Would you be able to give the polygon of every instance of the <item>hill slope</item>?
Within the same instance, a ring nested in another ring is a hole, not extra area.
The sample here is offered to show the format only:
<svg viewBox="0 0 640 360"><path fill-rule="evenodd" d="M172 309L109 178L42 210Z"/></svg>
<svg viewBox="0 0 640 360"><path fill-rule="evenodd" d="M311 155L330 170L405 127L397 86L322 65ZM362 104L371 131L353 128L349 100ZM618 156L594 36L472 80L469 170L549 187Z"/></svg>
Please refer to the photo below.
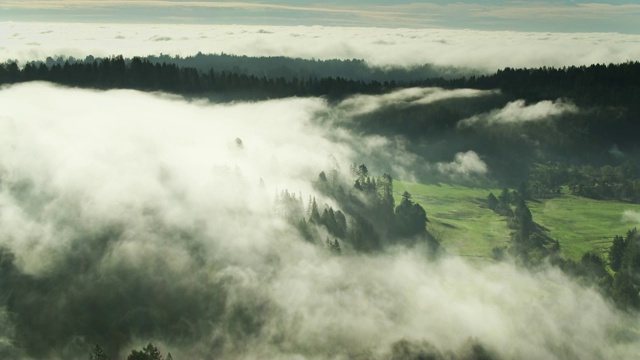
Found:
<svg viewBox="0 0 640 360"><path fill-rule="evenodd" d="M476 188L445 184L423 184L394 181L394 192L397 202L403 192L408 191L412 196L427 212L432 232L439 237L443 247L450 253L462 256L481 257L490 257L491 249L496 246L506 245L511 237L505 218L489 210L485 205L484 201L489 193L499 194L500 190ZM587 251L594 251L604 256L608 250L615 235L625 235L628 230L639 225L624 218L625 212L640 212L640 205L613 201L601 201L570 195L565 193L556 198L531 201L527 203L532 213L534 221L548 231L548 235L560 242L562 255L577 260Z"/></svg>

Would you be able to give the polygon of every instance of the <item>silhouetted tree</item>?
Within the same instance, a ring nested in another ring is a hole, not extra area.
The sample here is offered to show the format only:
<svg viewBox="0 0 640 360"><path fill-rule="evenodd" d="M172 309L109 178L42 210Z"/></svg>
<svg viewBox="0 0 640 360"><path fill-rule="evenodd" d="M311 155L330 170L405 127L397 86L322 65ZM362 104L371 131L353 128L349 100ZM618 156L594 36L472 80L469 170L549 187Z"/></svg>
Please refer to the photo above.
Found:
<svg viewBox="0 0 640 360"><path fill-rule="evenodd" d="M635 309L640 308L640 297L638 289L634 284L632 275L624 271L619 271L614 277L612 293L613 298L620 307L627 309Z"/></svg>
<svg viewBox="0 0 640 360"><path fill-rule="evenodd" d="M395 210L397 229L398 235L404 237L410 237L418 235L422 235L426 233L426 224L428 220L426 212L419 204L413 202L409 193L405 191L402 196L402 200Z"/></svg>
<svg viewBox="0 0 640 360"><path fill-rule="evenodd" d="M368 169L365 164L358 165L356 173L361 183L365 181L365 180L369 175Z"/></svg>
<svg viewBox="0 0 640 360"><path fill-rule="evenodd" d="M356 215L350 229L348 239L355 250L362 252L370 252L380 250L381 246L380 237L371 222L360 215Z"/></svg>
<svg viewBox="0 0 640 360"><path fill-rule="evenodd" d="M315 197L312 200L310 205L309 222L313 223L318 225L322 223L321 217Z"/></svg>
<svg viewBox="0 0 640 360"><path fill-rule="evenodd" d="M521 182L517 190L517 192L522 199L526 201L529 200L531 200L531 194L529 188L529 184L528 186L527 182Z"/></svg>
<svg viewBox="0 0 640 360"><path fill-rule="evenodd" d="M333 236L343 236L335 218L335 214L332 208L330 206L329 208L325 208L321 217L321 222Z"/></svg>
<svg viewBox="0 0 640 360"><path fill-rule="evenodd" d="M391 175L385 173L377 182L378 202L377 221L384 223L388 227L392 226L394 221L394 215L395 201L393 195L393 180Z"/></svg>
<svg viewBox="0 0 640 360"><path fill-rule="evenodd" d="M296 227L303 238L304 239L310 242L313 242L313 235L306 220L302 217L299 222L296 225Z"/></svg>
<svg viewBox="0 0 640 360"><path fill-rule="evenodd" d="M442 360L445 358L436 347L426 341L420 342L413 342L403 339L392 344L391 353L391 360Z"/></svg>
<svg viewBox="0 0 640 360"><path fill-rule="evenodd" d="M141 350L143 351L132 350L131 354L127 358L127 360L164 360L158 349L151 343L150 343Z"/></svg>
<svg viewBox="0 0 640 360"><path fill-rule="evenodd" d="M609 265L613 271L619 271L621 267L624 255L626 248L626 241L620 236L615 236L610 249L609 254Z"/></svg>
<svg viewBox="0 0 640 360"><path fill-rule="evenodd" d="M347 231L347 223L346 218L343 212L339 210L337 210L334 214L337 227L339 234L344 237L346 235Z"/></svg>
<svg viewBox="0 0 640 360"><path fill-rule="evenodd" d="M510 203L511 203L512 197L510 192L508 188L504 187L502 191L498 198L500 207L504 208L509 207Z"/></svg>
<svg viewBox="0 0 640 360"><path fill-rule="evenodd" d="M498 200L492 192L491 191L487 198L487 207L490 209L495 211L497 208L499 204L499 202Z"/></svg>
<svg viewBox="0 0 640 360"><path fill-rule="evenodd" d="M511 194L508 188L504 188L501 193L498 197L498 205L495 210L498 214L509 217L513 217L513 212L511 209L510 205L512 198Z"/></svg>
<svg viewBox="0 0 640 360"><path fill-rule="evenodd" d="M517 204L514 213L515 219L518 229L519 240L522 242L527 242L534 228L533 220L532 215L524 200L520 199Z"/></svg>
<svg viewBox="0 0 640 360"><path fill-rule="evenodd" d="M89 356L89 360L108 360L110 359L100 345L96 344L95 348L93 350L90 354Z"/></svg>
<svg viewBox="0 0 640 360"><path fill-rule="evenodd" d="M602 258L593 252L587 252L582 257L579 264L580 270L580 276L581 276L589 280L589 282L599 285L604 292L609 291L611 286L612 278L606 269L606 265Z"/></svg>
<svg viewBox="0 0 640 360"><path fill-rule="evenodd" d="M341 253L341 248L340 244L337 239L334 239L333 243L327 236L326 243L326 245L330 252L336 255L340 255Z"/></svg>

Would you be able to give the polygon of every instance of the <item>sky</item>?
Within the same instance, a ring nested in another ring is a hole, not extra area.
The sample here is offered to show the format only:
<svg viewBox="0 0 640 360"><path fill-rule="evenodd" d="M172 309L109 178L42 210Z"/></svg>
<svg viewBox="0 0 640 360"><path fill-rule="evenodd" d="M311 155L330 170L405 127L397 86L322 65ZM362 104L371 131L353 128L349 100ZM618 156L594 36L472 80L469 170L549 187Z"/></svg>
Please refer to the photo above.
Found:
<svg viewBox="0 0 640 360"><path fill-rule="evenodd" d="M296 1L280 0L250 2L244 1L132 0L0 0L0 21L147 23L208 24L279 25L309 25L402 28L434 28L515 31L554 32L613 32L639 35L640 4L636 1L599 0L587 1L502 1L464 0L453 2L444 1L378 0L334 1L324 2L309 0Z"/></svg>

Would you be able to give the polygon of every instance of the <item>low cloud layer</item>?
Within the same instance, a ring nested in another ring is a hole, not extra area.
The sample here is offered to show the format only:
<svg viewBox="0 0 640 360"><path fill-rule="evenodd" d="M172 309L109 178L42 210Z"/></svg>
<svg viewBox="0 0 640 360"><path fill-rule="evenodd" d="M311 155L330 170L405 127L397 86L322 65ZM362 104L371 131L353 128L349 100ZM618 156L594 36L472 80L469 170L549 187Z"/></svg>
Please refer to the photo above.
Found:
<svg viewBox="0 0 640 360"><path fill-rule="evenodd" d="M587 65L598 63L623 62L640 58L640 35L627 35L606 33L553 33L430 29L397 29L305 26L191 25L71 24L0 22L0 48L4 59L42 60L48 56L67 55L83 58L88 55L103 56L122 54L128 57L164 54L190 56L198 53L222 53L253 56L284 56L323 59L363 59L375 66L409 66L430 63L443 66L466 67L487 72L506 67L525 67Z"/></svg>
<svg viewBox="0 0 640 360"><path fill-rule="evenodd" d="M474 176L480 176L488 174L488 165L473 151L468 151L466 152L461 152L456 154L454 160L448 163L442 162L436 164L436 169L442 174L454 177L470 178Z"/></svg>
<svg viewBox="0 0 640 360"><path fill-rule="evenodd" d="M539 121L548 120L561 115L569 113L576 113L580 110L574 104L560 100L553 101L545 100L528 106L523 99L508 103L505 107L501 109L494 110L488 113L476 115L458 122L458 127L469 127L478 125L483 126L491 126L505 124L518 124Z"/></svg>
<svg viewBox="0 0 640 360"><path fill-rule="evenodd" d="M356 136L314 120L317 114L331 111L322 99L296 99L220 105L134 91L94 91L62 88L39 82L0 88L0 246L4 249L2 270L13 291L0 306L0 352L6 358L84 359L96 342L123 358L133 348L152 341L177 359L204 358L338 359L358 357L389 359L393 343L403 339L419 343L425 340L444 352L454 352L474 340L504 358L533 359L563 359L634 358L640 351L636 314L620 314L592 289L583 288L552 267L531 273L508 263L472 265L452 256L430 263L421 249L393 249L383 254L331 256L322 246L310 244L274 213L275 192L287 189L305 196L316 195L308 182L334 163L348 164L357 159ZM451 173L479 174L487 171L478 155L471 150L440 166ZM391 140L370 138L364 148L379 149Z"/></svg>
<svg viewBox="0 0 640 360"><path fill-rule="evenodd" d="M419 105L426 105L441 101L450 99L471 98L496 94L496 91L487 90L465 89L456 89L450 90L434 87L426 88L409 88L396 91L381 95L359 95L353 96L341 102L338 107L339 111L344 112L344 116L348 117L372 113L389 106L396 106L405 107Z"/></svg>

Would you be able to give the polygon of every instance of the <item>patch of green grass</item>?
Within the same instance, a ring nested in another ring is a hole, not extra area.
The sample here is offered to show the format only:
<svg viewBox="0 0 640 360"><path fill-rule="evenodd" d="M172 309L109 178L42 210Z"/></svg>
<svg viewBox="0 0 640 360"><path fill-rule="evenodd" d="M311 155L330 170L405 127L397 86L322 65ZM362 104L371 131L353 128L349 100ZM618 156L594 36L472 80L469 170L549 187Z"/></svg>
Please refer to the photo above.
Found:
<svg viewBox="0 0 640 360"><path fill-rule="evenodd" d="M402 193L407 190L412 196L412 200L418 203L426 210L429 221L428 228L440 241L447 252L463 256L476 257L490 257L491 249L496 246L507 245L510 238L510 231L507 227L505 218L498 215L485 207L484 201L491 190L497 195L500 191L493 189L485 189L443 184L421 184L398 181L394 181L394 193L397 205L400 201Z"/></svg>
<svg viewBox="0 0 640 360"><path fill-rule="evenodd" d="M394 181L394 195L398 205L403 191L408 191L412 196L412 200L417 202L426 210L429 221L429 230L441 240L441 244L449 253L472 257L490 257L492 247L508 245L511 230L507 228L506 219L487 209L484 202L490 191L496 196L500 193L500 189L488 189L442 184L421 184L398 181ZM623 215L626 210L640 212L640 205L611 201L601 201L569 195L565 188L564 194L556 198L528 202L534 221L546 229L549 236L560 241L562 256L578 260L586 251L594 251L605 256L615 235L625 235L627 231L638 225L624 220Z"/></svg>
<svg viewBox="0 0 640 360"><path fill-rule="evenodd" d="M640 212L640 205L624 203L615 201L601 201L570 195L566 192L559 197L535 202L529 202L528 205L532 213L534 221L549 230L549 235L560 242L562 255L577 260L587 251L594 251L604 256L607 252L615 235L625 235L627 231L638 225L624 220L623 213L628 210Z"/></svg>

